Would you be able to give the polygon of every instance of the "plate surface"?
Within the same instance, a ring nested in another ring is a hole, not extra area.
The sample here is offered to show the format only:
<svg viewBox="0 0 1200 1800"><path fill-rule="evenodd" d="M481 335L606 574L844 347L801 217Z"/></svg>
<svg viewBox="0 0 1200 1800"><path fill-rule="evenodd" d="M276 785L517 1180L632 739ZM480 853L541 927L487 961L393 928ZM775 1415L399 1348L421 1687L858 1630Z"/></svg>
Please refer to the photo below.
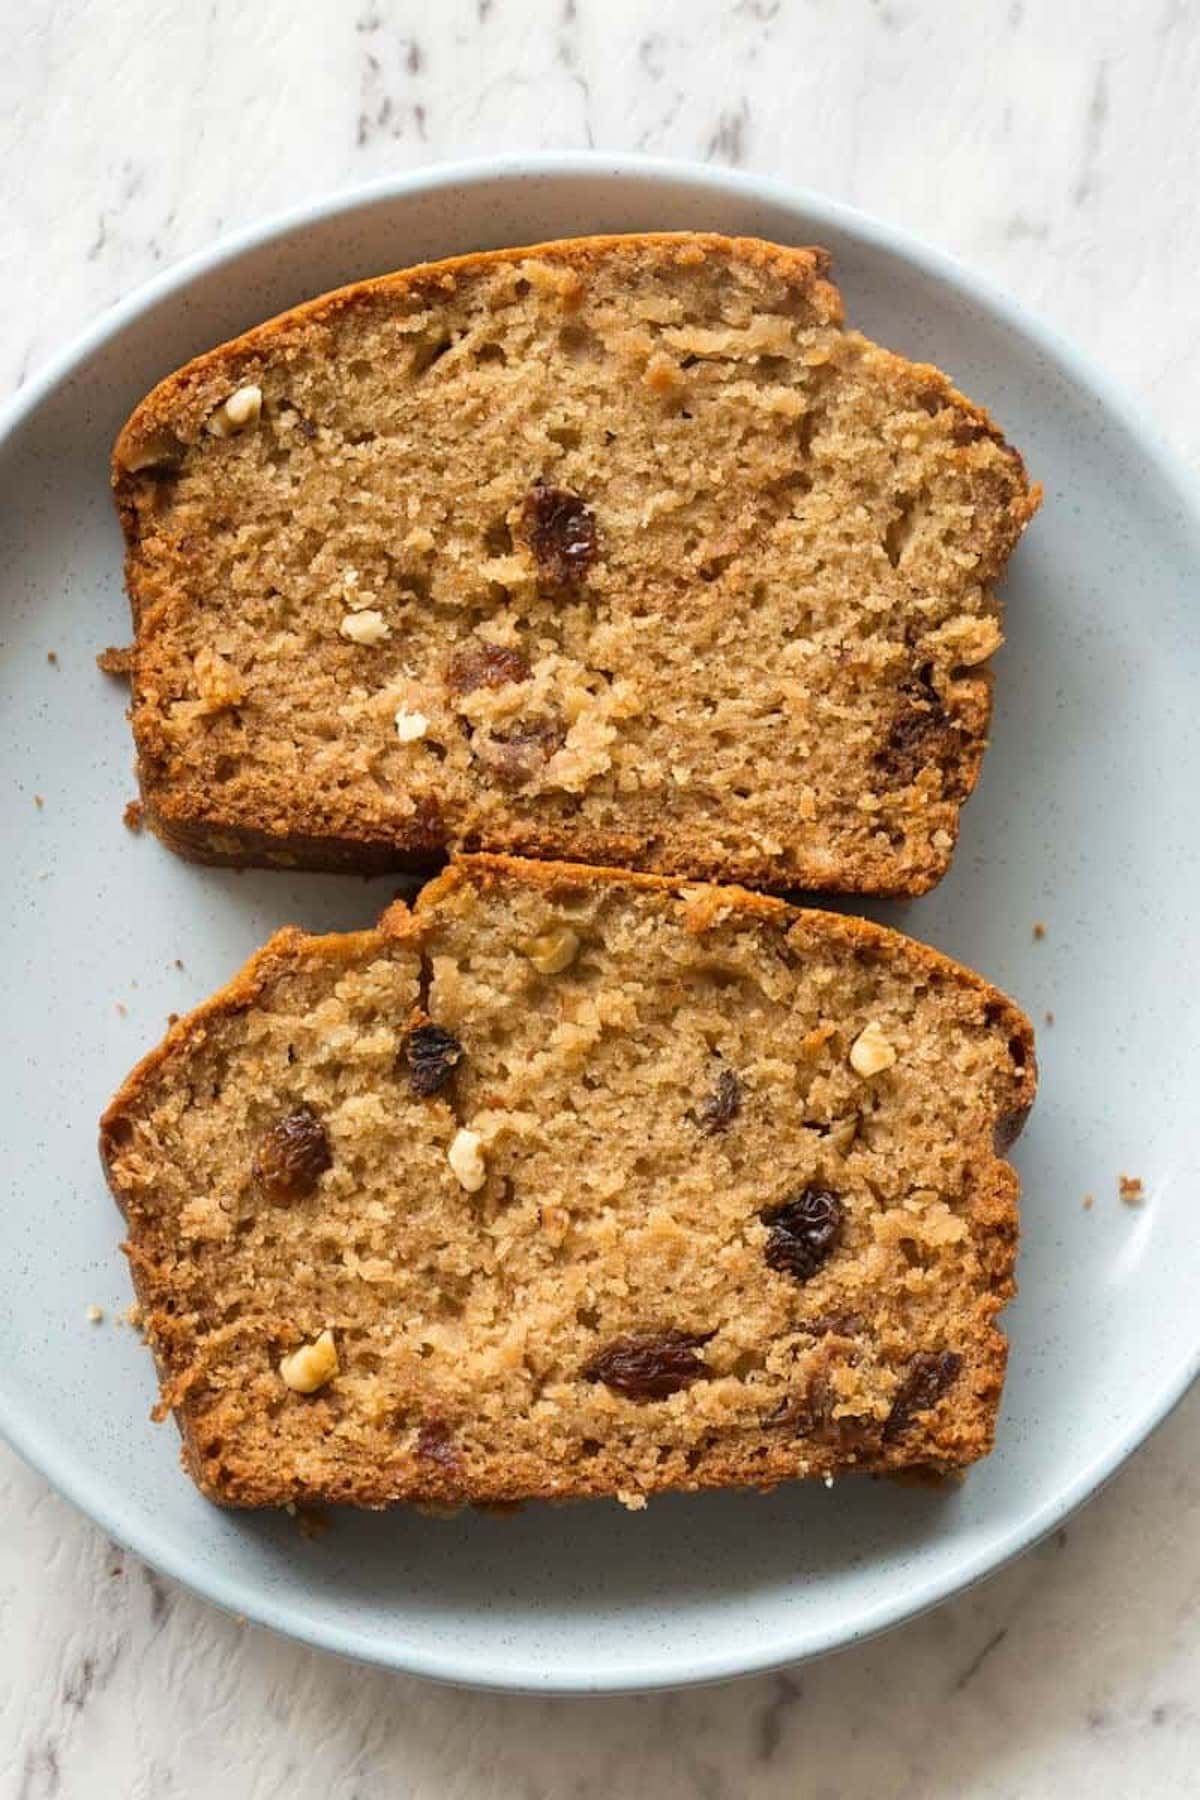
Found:
<svg viewBox="0 0 1200 1800"><path fill-rule="evenodd" d="M1181 1395L1197 1368L1200 1011L1194 1006L1197 780L1200 763L1200 509L1182 474L1103 379L1050 333L943 257L834 204L757 179L633 159L555 155L427 171L290 215L184 263L121 305L17 399L0 438L0 754L4 775L0 920L7 1063L0 1106L5 1150L0 1423L17 1448L117 1539L218 1603L316 1644L420 1674L481 1685L569 1692L681 1684L762 1669L836 1648L932 1605L1031 1543L1098 1487ZM974 965L1021 1000L1041 1028L1042 1096L1015 1154L1025 1189L1020 1298L1005 1315L1013 1349L997 1452L949 1496L875 1482L657 1500L638 1517L604 1504L495 1517L339 1516L327 1537L308 1543L289 1518L228 1515L206 1505L179 1471L175 1430L146 1422L154 1391L149 1355L111 1317L130 1300L115 1212L96 1163L95 1120L110 1091L176 1012L206 996L280 922L343 928L373 920L396 883L193 869L120 824L133 788L123 686L95 671L95 652L130 636L106 466L113 434L146 387L185 358L292 302L350 279L441 254L591 231L708 227L830 246L851 320L896 349L937 361L995 413L1046 488L1046 503L1011 568L992 748L949 875L932 897L868 910ZM1116 1199L1120 1172L1142 1176L1149 1200L1135 1211ZM90 1302L106 1307L106 1324L85 1322Z"/></svg>

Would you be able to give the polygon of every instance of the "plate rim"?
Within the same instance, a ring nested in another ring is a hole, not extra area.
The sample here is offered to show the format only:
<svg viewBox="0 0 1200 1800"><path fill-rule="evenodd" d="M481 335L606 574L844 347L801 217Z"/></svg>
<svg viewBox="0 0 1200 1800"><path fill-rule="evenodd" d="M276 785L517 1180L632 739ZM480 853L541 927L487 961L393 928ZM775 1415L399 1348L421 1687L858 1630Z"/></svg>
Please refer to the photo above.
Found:
<svg viewBox="0 0 1200 1800"><path fill-rule="evenodd" d="M553 150L508 153L439 162L338 188L327 195L276 211L192 251L108 307L43 364L0 409L0 450L107 341L153 306L239 256L342 214L398 197L546 176L561 180L622 181L652 186L664 182L804 211L817 227L842 231L968 299L1059 367L1126 432L1183 512L1200 526L1200 481L1127 391L1055 326L950 253L843 201L772 176L635 153ZM662 1691L760 1675L852 1647L919 1616L997 1572L1045 1538L1103 1487L1181 1402L1200 1375L1200 1344L1195 1344L1152 1396L1136 1422L1040 1505L999 1550L991 1543L961 1557L941 1576L879 1602L850 1632L834 1626L795 1635L790 1647L776 1634L758 1655L730 1651L691 1652L670 1672L634 1661L617 1676L533 1669L483 1671L450 1654L406 1641L367 1645L353 1630L262 1589L252 1595L220 1570L196 1570L172 1536L89 1491L88 1469L75 1463L43 1421L23 1413L0 1381L0 1433L54 1488L120 1545L216 1607L317 1649L334 1652L351 1660L474 1690L574 1695Z"/></svg>

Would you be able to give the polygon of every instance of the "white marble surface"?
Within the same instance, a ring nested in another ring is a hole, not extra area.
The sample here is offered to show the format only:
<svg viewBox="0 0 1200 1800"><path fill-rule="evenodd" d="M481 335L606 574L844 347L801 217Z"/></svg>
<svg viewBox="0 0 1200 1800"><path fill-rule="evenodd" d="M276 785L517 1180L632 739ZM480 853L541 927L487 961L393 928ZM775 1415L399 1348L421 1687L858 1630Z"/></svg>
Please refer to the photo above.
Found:
<svg viewBox="0 0 1200 1800"><path fill-rule="evenodd" d="M1125 381L1184 455L1200 455L1193 324L1200 295L1200 9L1182 0L678 0L192 0L29 0L7 17L0 83L4 213L0 239L0 391L10 391L88 319L168 261L266 212L382 172L452 156L532 146L622 148L741 164L815 187L884 215L949 248L1029 300ZM123 1555L4 1449L0 1458L0 1796L277 1796L491 1800L491 1796L826 1797L1176 1796L1200 1791L1200 1395L1193 1395L1101 1497L1050 1543L974 1592L887 1639L802 1671L701 1693L624 1700L538 1701L466 1695L347 1666L227 1619Z"/></svg>

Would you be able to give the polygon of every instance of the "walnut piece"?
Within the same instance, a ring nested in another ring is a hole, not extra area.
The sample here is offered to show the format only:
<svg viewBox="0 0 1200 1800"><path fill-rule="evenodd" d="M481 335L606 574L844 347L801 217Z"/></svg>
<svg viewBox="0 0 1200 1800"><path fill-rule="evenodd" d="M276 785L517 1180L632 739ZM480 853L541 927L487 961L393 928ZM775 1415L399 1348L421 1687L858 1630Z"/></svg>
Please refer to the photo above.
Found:
<svg viewBox="0 0 1200 1800"><path fill-rule="evenodd" d="M551 487L539 481L526 497L522 510L521 534L532 554L537 568L539 588L549 591L571 591L582 582L598 553L596 522L593 513L580 495L566 488Z"/></svg>
<svg viewBox="0 0 1200 1800"><path fill-rule="evenodd" d="M263 398L260 386L249 384L237 390L221 405L216 408L207 421L206 428L211 435L219 439L224 439L236 435L257 423L261 415Z"/></svg>
<svg viewBox="0 0 1200 1800"><path fill-rule="evenodd" d="M395 728L400 742L407 743L416 741L424 737L429 727L429 719L425 714L415 710L410 711L407 707L401 706L395 714Z"/></svg>
<svg viewBox="0 0 1200 1800"><path fill-rule="evenodd" d="M357 644L364 646L374 646L390 637L390 629L381 612L369 609L349 613L343 617L339 628L342 636Z"/></svg>
<svg viewBox="0 0 1200 1800"><path fill-rule="evenodd" d="M539 973L549 976L563 972L574 961L580 946L580 940L572 929L565 927L541 934L528 944L526 952L529 961Z"/></svg>
<svg viewBox="0 0 1200 1800"><path fill-rule="evenodd" d="M487 1176L486 1165L481 1152L481 1140L479 1134L465 1127L458 1130L447 1151L447 1160L462 1188L469 1193L477 1192L484 1186Z"/></svg>
<svg viewBox="0 0 1200 1800"><path fill-rule="evenodd" d="M854 1071L866 1080L892 1067L897 1059L897 1053L885 1035L878 1021L870 1020L855 1040L849 1052L849 1061Z"/></svg>
<svg viewBox="0 0 1200 1800"><path fill-rule="evenodd" d="M339 1373L339 1362L332 1332L326 1328L313 1343L303 1345L280 1362L280 1373L284 1382L292 1391L303 1394L311 1394L324 1386Z"/></svg>

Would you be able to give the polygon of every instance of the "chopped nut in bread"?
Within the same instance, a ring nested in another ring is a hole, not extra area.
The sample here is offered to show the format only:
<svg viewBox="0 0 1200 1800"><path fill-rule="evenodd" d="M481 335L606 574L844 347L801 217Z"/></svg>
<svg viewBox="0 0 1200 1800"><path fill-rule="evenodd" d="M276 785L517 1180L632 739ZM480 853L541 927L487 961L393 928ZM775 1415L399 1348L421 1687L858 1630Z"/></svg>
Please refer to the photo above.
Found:
<svg viewBox="0 0 1200 1800"><path fill-rule="evenodd" d="M419 711L402 707L394 714L394 723L397 736L402 743L412 743L424 737L429 727L429 721L426 715Z"/></svg>
<svg viewBox="0 0 1200 1800"><path fill-rule="evenodd" d="M487 1176L486 1164L481 1151L481 1138L475 1131L464 1127L457 1131L447 1151L447 1159L461 1187L468 1193L474 1193L484 1186Z"/></svg>
<svg viewBox="0 0 1200 1800"><path fill-rule="evenodd" d="M381 612L370 608L347 613L341 621L340 629L341 635L360 645L369 646L383 643L390 635L390 629Z"/></svg>
<svg viewBox="0 0 1200 1800"><path fill-rule="evenodd" d="M854 1040L849 1053L849 1061L856 1073L868 1079L892 1067L896 1061L897 1053L877 1020L870 1020Z"/></svg>
<svg viewBox="0 0 1200 1800"><path fill-rule="evenodd" d="M527 953L530 962L539 973L549 976L560 973L571 965L579 951L579 939L576 933L567 926L542 933L529 942Z"/></svg>
<svg viewBox="0 0 1200 1800"><path fill-rule="evenodd" d="M332 1332L326 1328L313 1343L303 1345L280 1363L280 1373L285 1384L299 1394L312 1394L328 1384L338 1372L339 1366L337 1351Z"/></svg>
<svg viewBox="0 0 1200 1800"><path fill-rule="evenodd" d="M263 398L261 388L256 385L247 385L238 389L211 414L207 421L207 430L214 437L227 438L240 432L257 423L261 415Z"/></svg>

